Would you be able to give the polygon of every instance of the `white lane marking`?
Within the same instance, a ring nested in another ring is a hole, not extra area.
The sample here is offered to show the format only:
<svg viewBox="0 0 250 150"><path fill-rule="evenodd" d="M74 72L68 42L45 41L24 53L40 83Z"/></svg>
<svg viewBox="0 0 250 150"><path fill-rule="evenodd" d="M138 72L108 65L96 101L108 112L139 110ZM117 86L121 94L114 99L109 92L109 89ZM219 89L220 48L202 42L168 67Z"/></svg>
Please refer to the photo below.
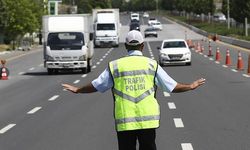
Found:
<svg viewBox="0 0 250 150"><path fill-rule="evenodd" d="M184 126L184 125L181 118L175 118L173 119L175 124L176 128L183 128Z"/></svg>
<svg viewBox="0 0 250 150"><path fill-rule="evenodd" d="M235 69L231 69L231 71L235 72L239 72Z"/></svg>
<svg viewBox="0 0 250 150"><path fill-rule="evenodd" d="M33 66L32 68L28 69L31 71L35 69Z"/></svg>
<svg viewBox="0 0 250 150"><path fill-rule="evenodd" d="M166 92L163 92L163 93L165 97L170 97L170 93Z"/></svg>
<svg viewBox="0 0 250 150"><path fill-rule="evenodd" d="M175 103L171 102L168 103L169 109L176 109Z"/></svg>
<svg viewBox="0 0 250 150"><path fill-rule="evenodd" d="M219 61L215 61L216 64L220 64L220 62Z"/></svg>
<svg viewBox="0 0 250 150"><path fill-rule="evenodd" d="M17 74L22 75L26 74L24 73L26 72L20 72Z"/></svg>
<svg viewBox="0 0 250 150"><path fill-rule="evenodd" d="M84 74L80 77L84 78L88 75L86 74Z"/></svg>
<svg viewBox="0 0 250 150"><path fill-rule="evenodd" d="M243 74L243 76L249 78L250 76L247 74Z"/></svg>
<svg viewBox="0 0 250 150"><path fill-rule="evenodd" d="M104 59L100 59L101 63L103 60Z"/></svg>
<svg viewBox="0 0 250 150"><path fill-rule="evenodd" d="M80 82L80 80L76 80L75 82L74 80L74 84L76 84Z"/></svg>
<svg viewBox="0 0 250 150"><path fill-rule="evenodd" d="M49 99L49 101L53 101L57 99L59 96L60 95L56 95L52 97Z"/></svg>
<svg viewBox="0 0 250 150"><path fill-rule="evenodd" d="M15 126L17 124L10 124L0 130L0 134L3 134Z"/></svg>
<svg viewBox="0 0 250 150"><path fill-rule="evenodd" d="M105 56L101 57L104 59L107 57Z"/></svg>
<svg viewBox="0 0 250 150"><path fill-rule="evenodd" d="M213 61L214 59L213 58L209 58L209 60Z"/></svg>
<svg viewBox="0 0 250 150"><path fill-rule="evenodd" d="M28 112L26 113L29 114L34 114L35 113L43 107L36 107L34 108Z"/></svg>
<svg viewBox="0 0 250 150"><path fill-rule="evenodd" d="M150 58L154 60L156 58L152 57Z"/></svg>
<svg viewBox="0 0 250 150"><path fill-rule="evenodd" d="M228 68L228 66L226 65L221 65L223 66L221 67Z"/></svg>
<svg viewBox="0 0 250 150"><path fill-rule="evenodd" d="M206 58L209 56L206 55L202 55Z"/></svg>
<svg viewBox="0 0 250 150"><path fill-rule="evenodd" d="M95 65L91 67L94 69L97 67Z"/></svg>
<svg viewBox="0 0 250 150"><path fill-rule="evenodd" d="M193 150L193 147L191 143L181 143L182 150Z"/></svg>
<svg viewBox="0 0 250 150"><path fill-rule="evenodd" d="M98 65L101 63L99 62L95 63Z"/></svg>

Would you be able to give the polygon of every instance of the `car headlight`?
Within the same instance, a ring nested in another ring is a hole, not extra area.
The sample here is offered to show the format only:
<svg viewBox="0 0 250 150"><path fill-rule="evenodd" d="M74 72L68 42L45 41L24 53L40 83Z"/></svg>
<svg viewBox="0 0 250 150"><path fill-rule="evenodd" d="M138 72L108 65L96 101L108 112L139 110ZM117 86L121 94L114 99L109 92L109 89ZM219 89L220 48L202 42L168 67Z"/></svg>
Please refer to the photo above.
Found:
<svg viewBox="0 0 250 150"><path fill-rule="evenodd" d="M46 55L46 60L50 61L54 61L54 58L48 55Z"/></svg>
<svg viewBox="0 0 250 150"><path fill-rule="evenodd" d="M192 54L190 52L186 52L184 55L187 56Z"/></svg>
<svg viewBox="0 0 250 150"><path fill-rule="evenodd" d="M79 57L79 61L85 61L85 56L84 55Z"/></svg>
<svg viewBox="0 0 250 150"><path fill-rule="evenodd" d="M168 55L164 53L161 53L162 58L163 57L167 57Z"/></svg>

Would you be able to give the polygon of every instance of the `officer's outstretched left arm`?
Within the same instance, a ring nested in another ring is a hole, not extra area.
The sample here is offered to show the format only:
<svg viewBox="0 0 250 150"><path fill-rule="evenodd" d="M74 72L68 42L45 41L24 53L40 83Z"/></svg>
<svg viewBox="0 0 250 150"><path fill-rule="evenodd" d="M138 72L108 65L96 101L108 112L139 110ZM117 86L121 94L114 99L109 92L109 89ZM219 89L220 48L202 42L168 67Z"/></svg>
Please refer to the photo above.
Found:
<svg viewBox="0 0 250 150"><path fill-rule="evenodd" d="M63 88L74 93L92 93L97 91L94 86L90 83L88 83L88 84L82 87L77 87L67 84L62 84Z"/></svg>
<svg viewBox="0 0 250 150"><path fill-rule="evenodd" d="M202 79L199 79L190 84L177 83L176 87L174 88L172 92L176 93L181 92L190 91L188 90L193 90L202 85L205 83L205 79L201 78Z"/></svg>

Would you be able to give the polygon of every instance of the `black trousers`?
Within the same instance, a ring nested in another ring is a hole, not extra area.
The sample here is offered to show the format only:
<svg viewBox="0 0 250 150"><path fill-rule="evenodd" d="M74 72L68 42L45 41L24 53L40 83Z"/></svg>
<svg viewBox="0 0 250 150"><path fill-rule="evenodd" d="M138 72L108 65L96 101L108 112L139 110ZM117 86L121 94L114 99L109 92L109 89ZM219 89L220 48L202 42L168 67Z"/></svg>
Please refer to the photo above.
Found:
<svg viewBox="0 0 250 150"><path fill-rule="evenodd" d="M156 139L156 133L155 129L144 129L140 130L124 131L117 132L118 142L119 150L136 150L136 145L138 139L139 145L139 150L156 150L155 137Z"/></svg>

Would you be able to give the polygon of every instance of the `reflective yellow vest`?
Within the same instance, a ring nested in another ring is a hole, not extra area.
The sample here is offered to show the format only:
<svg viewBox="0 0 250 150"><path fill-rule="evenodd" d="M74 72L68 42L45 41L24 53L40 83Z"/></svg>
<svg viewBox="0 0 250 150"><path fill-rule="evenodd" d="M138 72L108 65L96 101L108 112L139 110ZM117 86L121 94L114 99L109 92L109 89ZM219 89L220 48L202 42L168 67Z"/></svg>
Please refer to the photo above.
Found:
<svg viewBox="0 0 250 150"><path fill-rule="evenodd" d="M113 78L114 83L112 91L114 96L115 102L115 109L114 113L116 126L117 131L122 131L142 129L156 128L159 127L159 123L160 115L159 105L155 97L155 92L156 88L155 83L155 79L157 68L157 62L146 57L142 56L127 56L129 57L124 57L109 63L109 68Z"/></svg>

